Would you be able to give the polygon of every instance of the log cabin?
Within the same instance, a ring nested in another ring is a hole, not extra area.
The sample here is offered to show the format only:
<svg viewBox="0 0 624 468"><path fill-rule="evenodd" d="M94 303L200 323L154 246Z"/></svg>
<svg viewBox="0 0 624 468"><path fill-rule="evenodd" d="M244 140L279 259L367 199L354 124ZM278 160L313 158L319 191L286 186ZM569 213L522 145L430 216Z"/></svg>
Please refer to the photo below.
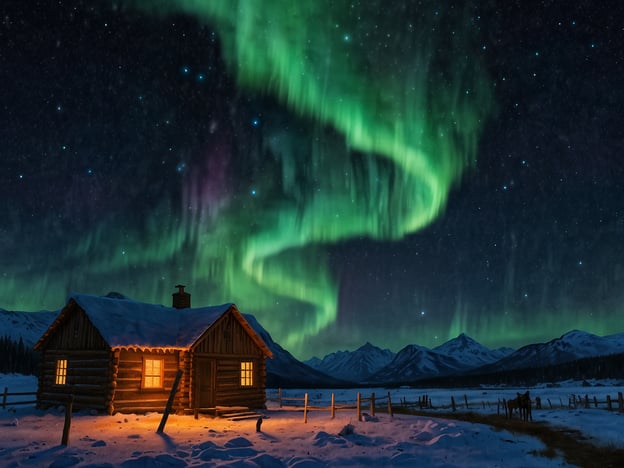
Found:
<svg viewBox="0 0 624 468"><path fill-rule="evenodd" d="M179 371L181 375L171 410L178 412L216 412L221 408L241 407L253 409L264 408L266 403L266 360L273 354L233 303L194 309L190 307L190 295L178 284L178 292L174 293L172 307L137 302L114 293L107 296L72 294L58 316L34 346L41 352L41 367L38 381L37 404L40 408L63 404L72 396L74 408L126 413L163 412Z"/></svg>

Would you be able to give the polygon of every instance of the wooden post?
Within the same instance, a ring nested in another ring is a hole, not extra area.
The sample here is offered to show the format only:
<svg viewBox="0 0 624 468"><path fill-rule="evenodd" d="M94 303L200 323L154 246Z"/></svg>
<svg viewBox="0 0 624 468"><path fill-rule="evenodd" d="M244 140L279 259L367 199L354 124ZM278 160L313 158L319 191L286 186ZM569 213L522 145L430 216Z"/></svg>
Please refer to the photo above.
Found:
<svg viewBox="0 0 624 468"><path fill-rule="evenodd" d="M331 419L334 419L335 417L335 396L333 392L332 391L331 398Z"/></svg>
<svg viewBox="0 0 624 468"><path fill-rule="evenodd" d="M598 408L598 401L596 396L594 396L594 402L595 408Z"/></svg>
<svg viewBox="0 0 624 468"><path fill-rule="evenodd" d="M612 403L610 395L608 395L606 396L608 409L610 412L612 409Z"/></svg>
<svg viewBox="0 0 624 468"><path fill-rule="evenodd" d="M163 431L173 404L180 380L184 372L183 369L179 369L176 376L171 389L170 393L163 415L161 421L157 430L157 433L162 433Z"/></svg>
<svg viewBox="0 0 624 468"><path fill-rule="evenodd" d="M370 406L371 416L375 417L375 394L373 391L371 394L371 399Z"/></svg>
<svg viewBox="0 0 624 468"><path fill-rule="evenodd" d="M356 408L358 416L358 421L362 421L361 408L361 395L358 391L357 395Z"/></svg>
<svg viewBox="0 0 624 468"><path fill-rule="evenodd" d="M391 416L389 417L393 417L392 407L391 400L391 396L389 391L387 395L388 401L388 414Z"/></svg>
<svg viewBox="0 0 624 468"><path fill-rule="evenodd" d="M5 409L6 405L8 391L8 387L5 387L4 390L2 402L2 408Z"/></svg>
<svg viewBox="0 0 624 468"><path fill-rule="evenodd" d="M618 399L619 411L620 413L624 413L624 396L622 392L618 392Z"/></svg>
<svg viewBox="0 0 624 468"><path fill-rule="evenodd" d="M589 400L588 394L586 394L584 400L584 405L585 409L588 409L590 405Z"/></svg>
<svg viewBox="0 0 624 468"><path fill-rule="evenodd" d="M71 420L73 408L73 404L74 396L70 395L65 407L65 418L62 436L61 445L68 446L69 442L69 436L71 424Z"/></svg>
<svg viewBox="0 0 624 468"><path fill-rule="evenodd" d="M280 388L278 388L278 396L279 408L282 408L282 389Z"/></svg>
<svg viewBox="0 0 624 468"><path fill-rule="evenodd" d="M500 406L501 404L500 397L497 401L497 415L500 415Z"/></svg>
<svg viewBox="0 0 624 468"><path fill-rule="evenodd" d="M550 409L553 409L553 406L551 401L550 398L547 398L547 400L549 404Z"/></svg>
<svg viewBox="0 0 624 468"><path fill-rule="evenodd" d="M305 393L304 398L304 423L307 423L307 416L308 398L308 393Z"/></svg>
<svg viewBox="0 0 624 468"><path fill-rule="evenodd" d="M467 397L466 393L464 396L465 401L465 405L466 409L469 409Z"/></svg>
<svg viewBox="0 0 624 468"><path fill-rule="evenodd" d="M456 406L455 401L453 396L451 396L451 401L452 411L455 412L456 410Z"/></svg>

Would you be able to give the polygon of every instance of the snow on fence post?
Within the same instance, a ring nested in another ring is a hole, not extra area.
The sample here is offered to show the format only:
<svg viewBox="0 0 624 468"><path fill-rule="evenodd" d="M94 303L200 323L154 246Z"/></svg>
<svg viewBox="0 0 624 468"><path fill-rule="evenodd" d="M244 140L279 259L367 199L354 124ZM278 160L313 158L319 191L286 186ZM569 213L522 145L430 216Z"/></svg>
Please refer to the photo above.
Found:
<svg viewBox="0 0 624 468"><path fill-rule="evenodd" d="M375 415L375 394L373 391L371 394L370 400L371 398L370 406L371 416L374 417Z"/></svg>
<svg viewBox="0 0 624 468"><path fill-rule="evenodd" d="M389 391L387 395L388 401L388 414L391 416L389 417L393 417L392 407L391 400L391 396Z"/></svg>
<svg viewBox="0 0 624 468"><path fill-rule="evenodd" d="M4 409L6 408L6 404L8 391L8 387L5 387L4 390L2 402L2 408Z"/></svg>
<svg viewBox="0 0 624 468"><path fill-rule="evenodd" d="M335 417L335 395L332 391L331 398L331 419L334 419Z"/></svg>
<svg viewBox="0 0 624 468"><path fill-rule="evenodd" d="M357 398L356 405L358 416L358 421L362 421L361 406L361 395L359 391L357 394Z"/></svg>
<svg viewBox="0 0 624 468"><path fill-rule="evenodd" d="M304 398L304 423L307 423L307 419L308 401L308 393L305 393Z"/></svg>
<svg viewBox="0 0 624 468"><path fill-rule="evenodd" d="M62 436L61 445L68 446L69 442L69 435L71 424L71 419L73 408L73 404L74 396L70 395L66 403L65 408L65 418Z"/></svg>

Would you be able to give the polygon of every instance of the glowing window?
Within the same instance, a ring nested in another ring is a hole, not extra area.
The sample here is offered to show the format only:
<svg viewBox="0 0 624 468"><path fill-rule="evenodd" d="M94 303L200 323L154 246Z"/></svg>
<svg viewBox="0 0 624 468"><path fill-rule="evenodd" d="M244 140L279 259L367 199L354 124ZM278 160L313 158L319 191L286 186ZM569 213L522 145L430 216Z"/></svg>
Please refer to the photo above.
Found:
<svg viewBox="0 0 624 468"><path fill-rule="evenodd" d="M253 363L250 361L242 361L241 364L241 386L253 386Z"/></svg>
<svg viewBox="0 0 624 468"><path fill-rule="evenodd" d="M161 388L163 379L163 359L147 359L147 357L144 361L144 377L143 388Z"/></svg>
<svg viewBox="0 0 624 468"><path fill-rule="evenodd" d="M55 384L60 385L65 385L67 378L67 359L57 359L56 363Z"/></svg>

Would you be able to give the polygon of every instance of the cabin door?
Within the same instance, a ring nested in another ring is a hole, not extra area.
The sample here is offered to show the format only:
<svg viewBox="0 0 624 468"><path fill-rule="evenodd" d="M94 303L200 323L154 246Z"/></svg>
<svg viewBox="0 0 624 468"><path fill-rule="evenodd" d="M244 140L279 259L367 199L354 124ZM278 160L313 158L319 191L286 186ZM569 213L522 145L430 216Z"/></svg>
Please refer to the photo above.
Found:
<svg viewBox="0 0 624 468"><path fill-rule="evenodd" d="M211 408L215 407L216 380L215 375L216 364L214 359L198 359L196 362L196 380L195 384L196 394L196 408Z"/></svg>

